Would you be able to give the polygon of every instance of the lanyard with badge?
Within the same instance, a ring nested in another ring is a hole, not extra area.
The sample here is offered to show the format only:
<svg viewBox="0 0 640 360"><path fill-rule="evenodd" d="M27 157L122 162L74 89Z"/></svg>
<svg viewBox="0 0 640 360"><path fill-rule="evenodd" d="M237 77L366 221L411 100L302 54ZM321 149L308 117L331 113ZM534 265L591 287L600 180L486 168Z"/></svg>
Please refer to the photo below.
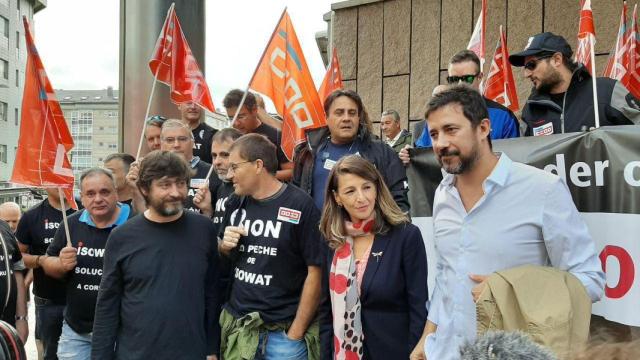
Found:
<svg viewBox="0 0 640 360"><path fill-rule="evenodd" d="M331 171L339 159L338 160L334 160L330 159L331 154L325 149L328 147L328 142L321 153L321 159L323 166L324 170ZM351 152L354 145L355 143L356 145L357 140L354 140L347 151L347 155L352 154ZM358 147L360 146L356 146L356 153L354 154L359 154ZM331 139L329 135L328 140L330 143Z"/></svg>

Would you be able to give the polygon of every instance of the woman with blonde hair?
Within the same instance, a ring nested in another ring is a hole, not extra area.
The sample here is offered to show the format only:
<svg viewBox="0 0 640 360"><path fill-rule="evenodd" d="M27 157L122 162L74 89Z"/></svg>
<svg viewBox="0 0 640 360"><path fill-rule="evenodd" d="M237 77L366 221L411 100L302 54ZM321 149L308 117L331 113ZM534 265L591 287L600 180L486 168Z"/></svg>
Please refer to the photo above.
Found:
<svg viewBox="0 0 640 360"><path fill-rule="evenodd" d="M325 267L323 285L323 300L320 312L322 353L324 359L408 359L410 353L419 340L427 320L427 260L422 236L417 227L411 224L408 216L397 206L377 169L367 160L357 155L350 155L341 159L333 166L328 179L320 227L329 247Z"/></svg>

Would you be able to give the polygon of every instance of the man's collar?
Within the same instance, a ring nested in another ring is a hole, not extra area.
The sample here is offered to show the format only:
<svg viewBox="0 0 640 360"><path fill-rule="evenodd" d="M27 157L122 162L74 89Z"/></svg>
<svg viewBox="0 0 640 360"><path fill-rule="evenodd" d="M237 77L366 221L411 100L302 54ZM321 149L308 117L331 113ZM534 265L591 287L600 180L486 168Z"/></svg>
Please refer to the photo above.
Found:
<svg viewBox="0 0 640 360"><path fill-rule="evenodd" d="M118 217L115 222L105 227L105 228L114 227L121 225L126 222L129 216L130 212L130 208L127 204L117 203L117 205L120 209L120 213ZM84 223L92 227L97 228L89 213L86 209L83 209L81 214L79 218L79 221Z"/></svg>
<svg viewBox="0 0 640 360"><path fill-rule="evenodd" d="M400 129L395 137L391 139L387 139L387 142L394 142L394 143L401 137L402 133L402 129Z"/></svg>

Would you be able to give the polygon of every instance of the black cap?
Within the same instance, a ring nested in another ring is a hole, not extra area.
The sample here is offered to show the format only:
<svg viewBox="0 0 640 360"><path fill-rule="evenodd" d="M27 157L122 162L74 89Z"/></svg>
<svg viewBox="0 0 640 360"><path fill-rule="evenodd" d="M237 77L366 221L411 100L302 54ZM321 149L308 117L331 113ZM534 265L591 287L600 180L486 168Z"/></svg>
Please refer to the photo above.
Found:
<svg viewBox="0 0 640 360"><path fill-rule="evenodd" d="M529 38L527 45L523 51L509 56L509 60L512 65L518 67L524 66L524 59L529 56L533 56L545 53L554 53L559 52L568 57L572 56L573 52L570 46L562 36L556 35L550 32L545 32L533 36Z"/></svg>

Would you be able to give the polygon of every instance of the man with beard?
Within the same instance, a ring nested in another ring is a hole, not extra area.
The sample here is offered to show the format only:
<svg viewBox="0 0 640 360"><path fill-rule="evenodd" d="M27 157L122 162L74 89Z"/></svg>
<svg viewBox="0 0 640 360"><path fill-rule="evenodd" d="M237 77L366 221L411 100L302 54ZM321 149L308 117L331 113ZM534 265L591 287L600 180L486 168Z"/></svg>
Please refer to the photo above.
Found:
<svg viewBox="0 0 640 360"><path fill-rule="evenodd" d="M229 166L229 150L231 146L242 134L237 130L233 128L226 128L217 132L212 139L212 152L213 166L217 176L221 182L215 194L211 194L207 187L203 186L199 189L194 198L194 204L199 207L202 213L212 217L214 225L217 229L223 218L225 211L225 205L228 198L234 191L232 182L227 178L227 174ZM216 198L215 207L211 200Z"/></svg>
<svg viewBox="0 0 640 360"><path fill-rule="evenodd" d="M197 190L205 183L206 177L211 167L210 164L193 155L194 138L192 133L186 125L179 121L171 119L165 122L163 125L161 137L162 144L161 149L165 151L170 151L178 155L187 162L195 173L190 179L188 186L188 190L185 209L199 213L203 212L192 202ZM215 175L209 178L209 189L211 193L215 193L220 181Z"/></svg>
<svg viewBox="0 0 640 360"><path fill-rule="evenodd" d="M92 359L206 359L216 359L220 335L217 323L217 304L218 256L215 231L212 223L204 217L183 209L183 202L186 198L191 169L178 155L167 151L152 152L142 160L137 185L145 198L148 208L143 214L132 219L111 234L105 252L104 271L99 292L93 329Z"/></svg>
<svg viewBox="0 0 640 360"><path fill-rule="evenodd" d="M537 136L571 132L585 131L595 127L594 106L592 76L583 64L575 63L572 59L573 51L564 38L549 32L545 32L531 37L524 51L510 55L509 60L513 66L524 67L523 75L532 82L533 89L522 111L522 120L528 125L524 136ZM598 111L600 126L640 124L640 102L619 81L608 78L597 78Z"/></svg>
<svg viewBox="0 0 640 360"><path fill-rule="evenodd" d="M434 237L438 266L425 333L428 337L424 348L428 359L448 360L458 358L460 345L467 341L473 341L476 334L476 309L474 303L486 285L485 280L491 273L524 265L551 266L572 274L581 282L592 301L598 301L604 292L604 275L595 250L595 245L579 213L563 180L557 176L524 164L511 161L506 154L493 154L490 136L491 127L486 106L479 92L464 86L457 86L434 96L430 101L425 115L436 157L446 174L434 195L433 214Z"/></svg>
<svg viewBox="0 0 640 360"><path fill-rule="evenodd" d="M187 102L179 105L178 107L181 113L181 121L191 129L194 141L192 145L193 147L193 154L209 164L211 163L211 142L213 136L217 130L205 123L204 118L204 111L198 104L191 102Z"/></svg>
<svg viewBox="0 0 640 360"><path fill-rule="evenodd" d="M68 228L62 223L58 229L53 241L47 250L47 256L41 258L40 263L48 275L66 281L66 304L62 329L57 352L58 360L84 360L90 358L92 332L96 302L103 269L103 258L108 237L113 229L125 223L131 215L129 205L118 203L114 178L110 171L102 168L90 168L82 173L80 180L81 199L85 209L68 217Z"/></svg>

